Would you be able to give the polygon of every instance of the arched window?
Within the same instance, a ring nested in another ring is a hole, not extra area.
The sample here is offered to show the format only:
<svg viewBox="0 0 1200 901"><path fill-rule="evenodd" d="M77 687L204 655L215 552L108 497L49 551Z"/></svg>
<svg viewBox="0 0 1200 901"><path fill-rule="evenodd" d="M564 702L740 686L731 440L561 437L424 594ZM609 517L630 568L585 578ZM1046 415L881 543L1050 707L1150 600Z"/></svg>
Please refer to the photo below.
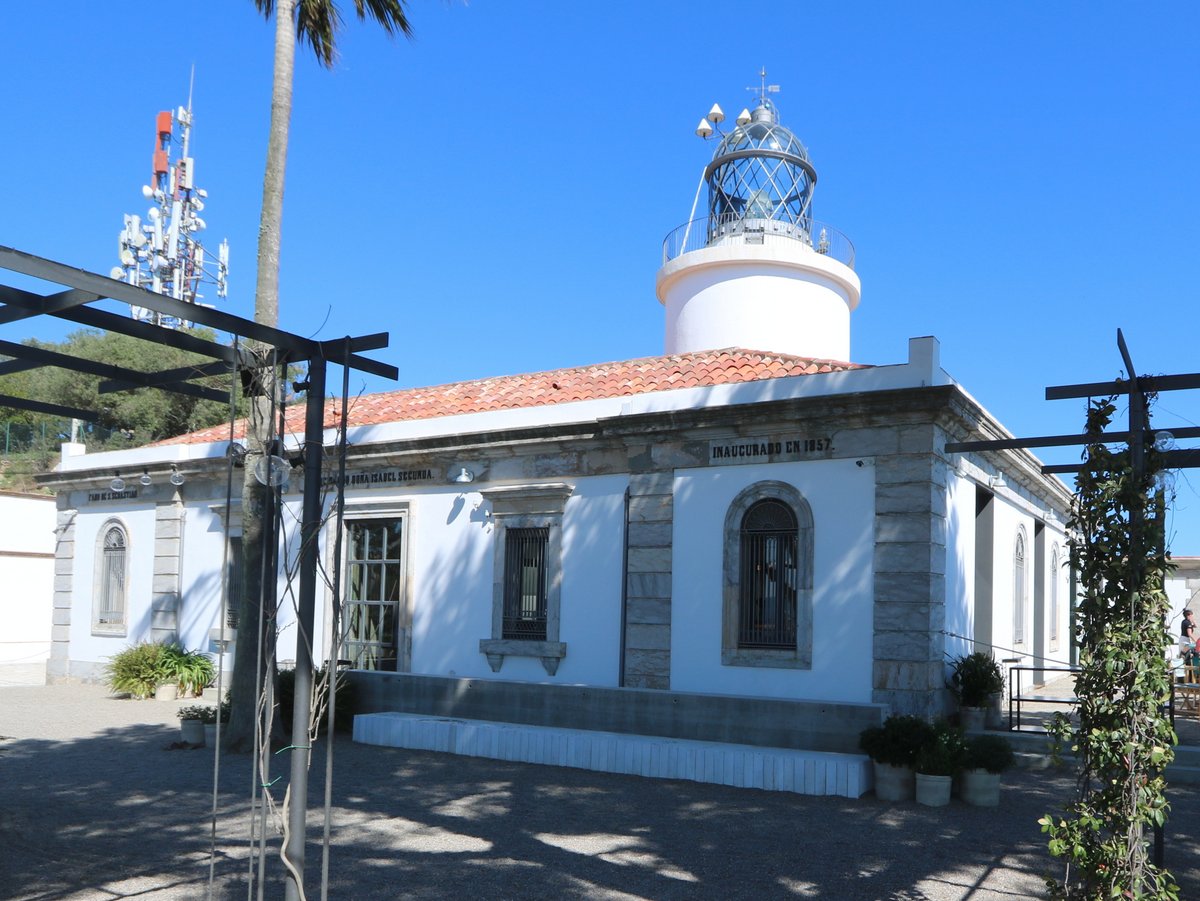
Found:
<svg viewBox="0 0 1200 901"><path fill-rule="evenodd" d="M796 636L797 552L798 532L795 514L784 502L774 499L765 499L755 503L744 515L740 534L741 580L738 641L738 648L795 648Z"/></svg>
<svg viewBox="0 0 1200 901"><path fill-rule="evenodd" d="M1024 532L1020 531L1017 536L1014 550L1013 563L1013 644L1022 644L1025 639L1026 599L1026 568L1025 539Z"/></svg>
<svg viewBox="0 0 1200 901"><path fill-rule="evenodd" d="M811 667L812 629L812 516L807 502L794 487L781 482L770 481L757 483L742 491L730 505L725 524L725 573L722 648L722 663L729 665L794 668Z"/></svg>
<svg viewBox="0 0 1200 901"><path fill-rule="evenodd" d="M127 604L127 537L124 528L119 523L109 522L100 530L97 551L97 566L93 610L93 631L114 634L124 634L126 630Z"/></svg>
<svg viewBox="0 0 1200 901"><path fill-rule="evenodd" d="M1057 650L1059 635L1059 580L1060 576L1059 553L1057 545L1051 549L1049 588L1049 642L1052 650Z"/></svg>

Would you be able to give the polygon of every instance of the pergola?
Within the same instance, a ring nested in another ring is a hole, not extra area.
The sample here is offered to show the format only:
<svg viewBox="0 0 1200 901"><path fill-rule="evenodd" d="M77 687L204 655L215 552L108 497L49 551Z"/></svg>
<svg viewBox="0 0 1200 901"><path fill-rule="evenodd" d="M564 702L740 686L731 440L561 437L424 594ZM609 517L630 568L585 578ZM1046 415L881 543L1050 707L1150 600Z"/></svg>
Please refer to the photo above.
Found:
<svg viewBox="0 0 1200 901"><path fill-rule="evenodd" d="M8 341L0 341L0 354L13 359L0 363L0 375L43 366L53 366L101 377L100 393L145 389L171 391L209 400L226 401L225 395L192 380L223 373L239 375L263 368L263 358L241 342L243 338L273 352L276 364L307 363L305 432L303 446L303 490L297 615L299 628L292 732L290 829L285 854L303 880L308 774L308 716L312 685L312 641L318 561L317 540L321 514L321 480L327 364L331 363L394 380L398 378L398 368L359 355L389 346L387 332L319 342L204 306L188 303L97 274L0 245L0 268L62 287L45 295L0 282L0 325L45 315L210 357L211 362L161 372L146 372L84 359ZM181 321L190 321L233 336L236 340L227 345L94 306L102 301L113 301L152 310ZM0 395L0 406L89 421L97 419L97 413L39 401Z"/></svg>

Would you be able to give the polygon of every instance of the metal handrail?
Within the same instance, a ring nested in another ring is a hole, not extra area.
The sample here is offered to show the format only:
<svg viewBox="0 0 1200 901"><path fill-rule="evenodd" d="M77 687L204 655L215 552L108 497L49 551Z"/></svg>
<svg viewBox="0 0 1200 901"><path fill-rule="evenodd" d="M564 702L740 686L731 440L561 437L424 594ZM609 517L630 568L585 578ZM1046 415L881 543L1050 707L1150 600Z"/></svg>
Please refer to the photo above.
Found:
<svg viewBox="0 0 1200 901"><path fill-rule="evenodd" d="M1059 704L1073 706L1078 703L1077 697L1055 698L1039 695L1026 697L1021 693L1019 672L1023 671L1060 672L1077 673L1081 671L1079 667L1011 667L1009 673L1009 685L1016 688L1010 691L1009 700L1009 730L1013 732L1014 722L1019 728L1021 721L1021 705L1023 701L1036 703ZM1172 674L1169 697L1166 706L1171 726L1174 728L1176 708L1176 687L1179 682L1176 674L1181 670L1186 670L1186 665L1172 667Z"/></svg>
<svg viewBox="0 0 1200 901"><path fill-rule="evenodd" d="M1010 668L1008 683L1010 687L1009 700L1009 731L1014 731L1014 724L1019 728L1021 721L1021 705L1023 701L1038 703L1057 704L1072 706L1078 703L1078 699L1074 697L1056 698L1038 695L1026 697L1021 690L1020 673L1024 671L1035 672L1054 672L1077 673L1081 671L1078 667L1016 666Z"/></svg>
<svg viewBox="0 0 1200 901"><path fill-rule="evenodd" d="M783 220L747 218L732 213L718 217L702 217L679 226L668 233L663 242L663 265L686 253L723 243L741 241L745 243L774 243L781 240L795 241L820 254L828 256L854 269L855 253L852 242L841 232L828 224L813 220L800 224Z"/></svg>

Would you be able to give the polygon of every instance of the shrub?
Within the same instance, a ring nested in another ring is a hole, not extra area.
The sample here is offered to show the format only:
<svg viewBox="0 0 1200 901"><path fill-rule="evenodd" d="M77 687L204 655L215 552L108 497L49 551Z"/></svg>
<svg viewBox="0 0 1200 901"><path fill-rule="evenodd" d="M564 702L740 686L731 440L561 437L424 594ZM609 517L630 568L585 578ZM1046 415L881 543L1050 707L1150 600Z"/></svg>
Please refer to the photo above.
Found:
<svg viewBox="0 0 1200 901"><path fill-rule="evenodd" d="M112 692L127 693L138 699L151 697L159 685L172 679L167 674L163 644L145 642L130 647L109 658L104 671L105 679Z"/></svg>
<svg viewBox="0 0 1200 901"><path fill-rule="evenodd" d="M1015 756L1010 742L1001 735L984 734L973 737L967 741L964 765L965 769L984 769L991 773L1000 773L1012 766L1015 761Z"/></svg>
<svg viewBox="0 0 1200 901"><path fill-rule="evenodd" d="M943 722L939 722L931 730L929 735L917 752L915 759L915 768L917 772L925 775L954 776L963 769L966 753L966 747L960 732Z"/></svg>
<svg viewBox="0 0 1200 901"><path fill-rule="evenodd" d="M896 766L913 766L917 751L929 740L933 730L929 724L918 716L889 716L882 726L868 728L860 734L860 747L873 761Z"/></svg>
<svg viewBox="0 0 1200 901"><path fill-rule="evenodd" d="M977 651L969 655L960 656L954 660L949 686L961 705L968 707L985 707L990 695L1004 690L1004 679L1000 666L990 652Z"/></svg>
<svg viewBox="0 0 1200 901"><path fill-rule="evenodd" d="M355 710L355 690L353 685L346 677L344 672L338 672L337 676L335 722L335 731L345 733L352 732ZM292 720L295 691L295 669L280 669L277 693L278 715L283 719L285 730L289 729ZM324 701L327 694L327 668L323 666L315 672L314 687L321 700L319 707L320 719L318 734L324 734L327 729L327 715Z"/></svg>
<svg viewBox="0 0 1200 901"><path fill-rule="evenodd" d="M200 651L186 651L180 645L164 645L163 655L164 669L168 678L178 684L179 691L198 695L213 681L214 671L212 660Z"/></svg>
<svg viewBox="0 0 1200 901"><path fill-rule="evenodd" d="M230 703L228 697L219 705L190 705L179 708L177 715L181 720L188 719L198 719L208 726L216 723L219 715L222 723L227 723L229 719Z"/></svg>

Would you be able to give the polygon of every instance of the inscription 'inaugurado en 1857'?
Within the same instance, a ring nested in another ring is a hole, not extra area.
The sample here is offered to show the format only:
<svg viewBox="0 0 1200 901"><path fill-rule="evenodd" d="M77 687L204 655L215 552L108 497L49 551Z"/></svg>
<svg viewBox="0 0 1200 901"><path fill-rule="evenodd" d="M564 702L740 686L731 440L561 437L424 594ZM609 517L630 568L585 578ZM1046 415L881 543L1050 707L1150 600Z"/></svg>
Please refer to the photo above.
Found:
<svg viewBox="0 0 1200 901"><path fill-rule="evenodd" d="M827 438L816 438L773 436L753 436L710 442L709 464L732 464L791 461L824 454L832 450L832 442Z"/></svg>

